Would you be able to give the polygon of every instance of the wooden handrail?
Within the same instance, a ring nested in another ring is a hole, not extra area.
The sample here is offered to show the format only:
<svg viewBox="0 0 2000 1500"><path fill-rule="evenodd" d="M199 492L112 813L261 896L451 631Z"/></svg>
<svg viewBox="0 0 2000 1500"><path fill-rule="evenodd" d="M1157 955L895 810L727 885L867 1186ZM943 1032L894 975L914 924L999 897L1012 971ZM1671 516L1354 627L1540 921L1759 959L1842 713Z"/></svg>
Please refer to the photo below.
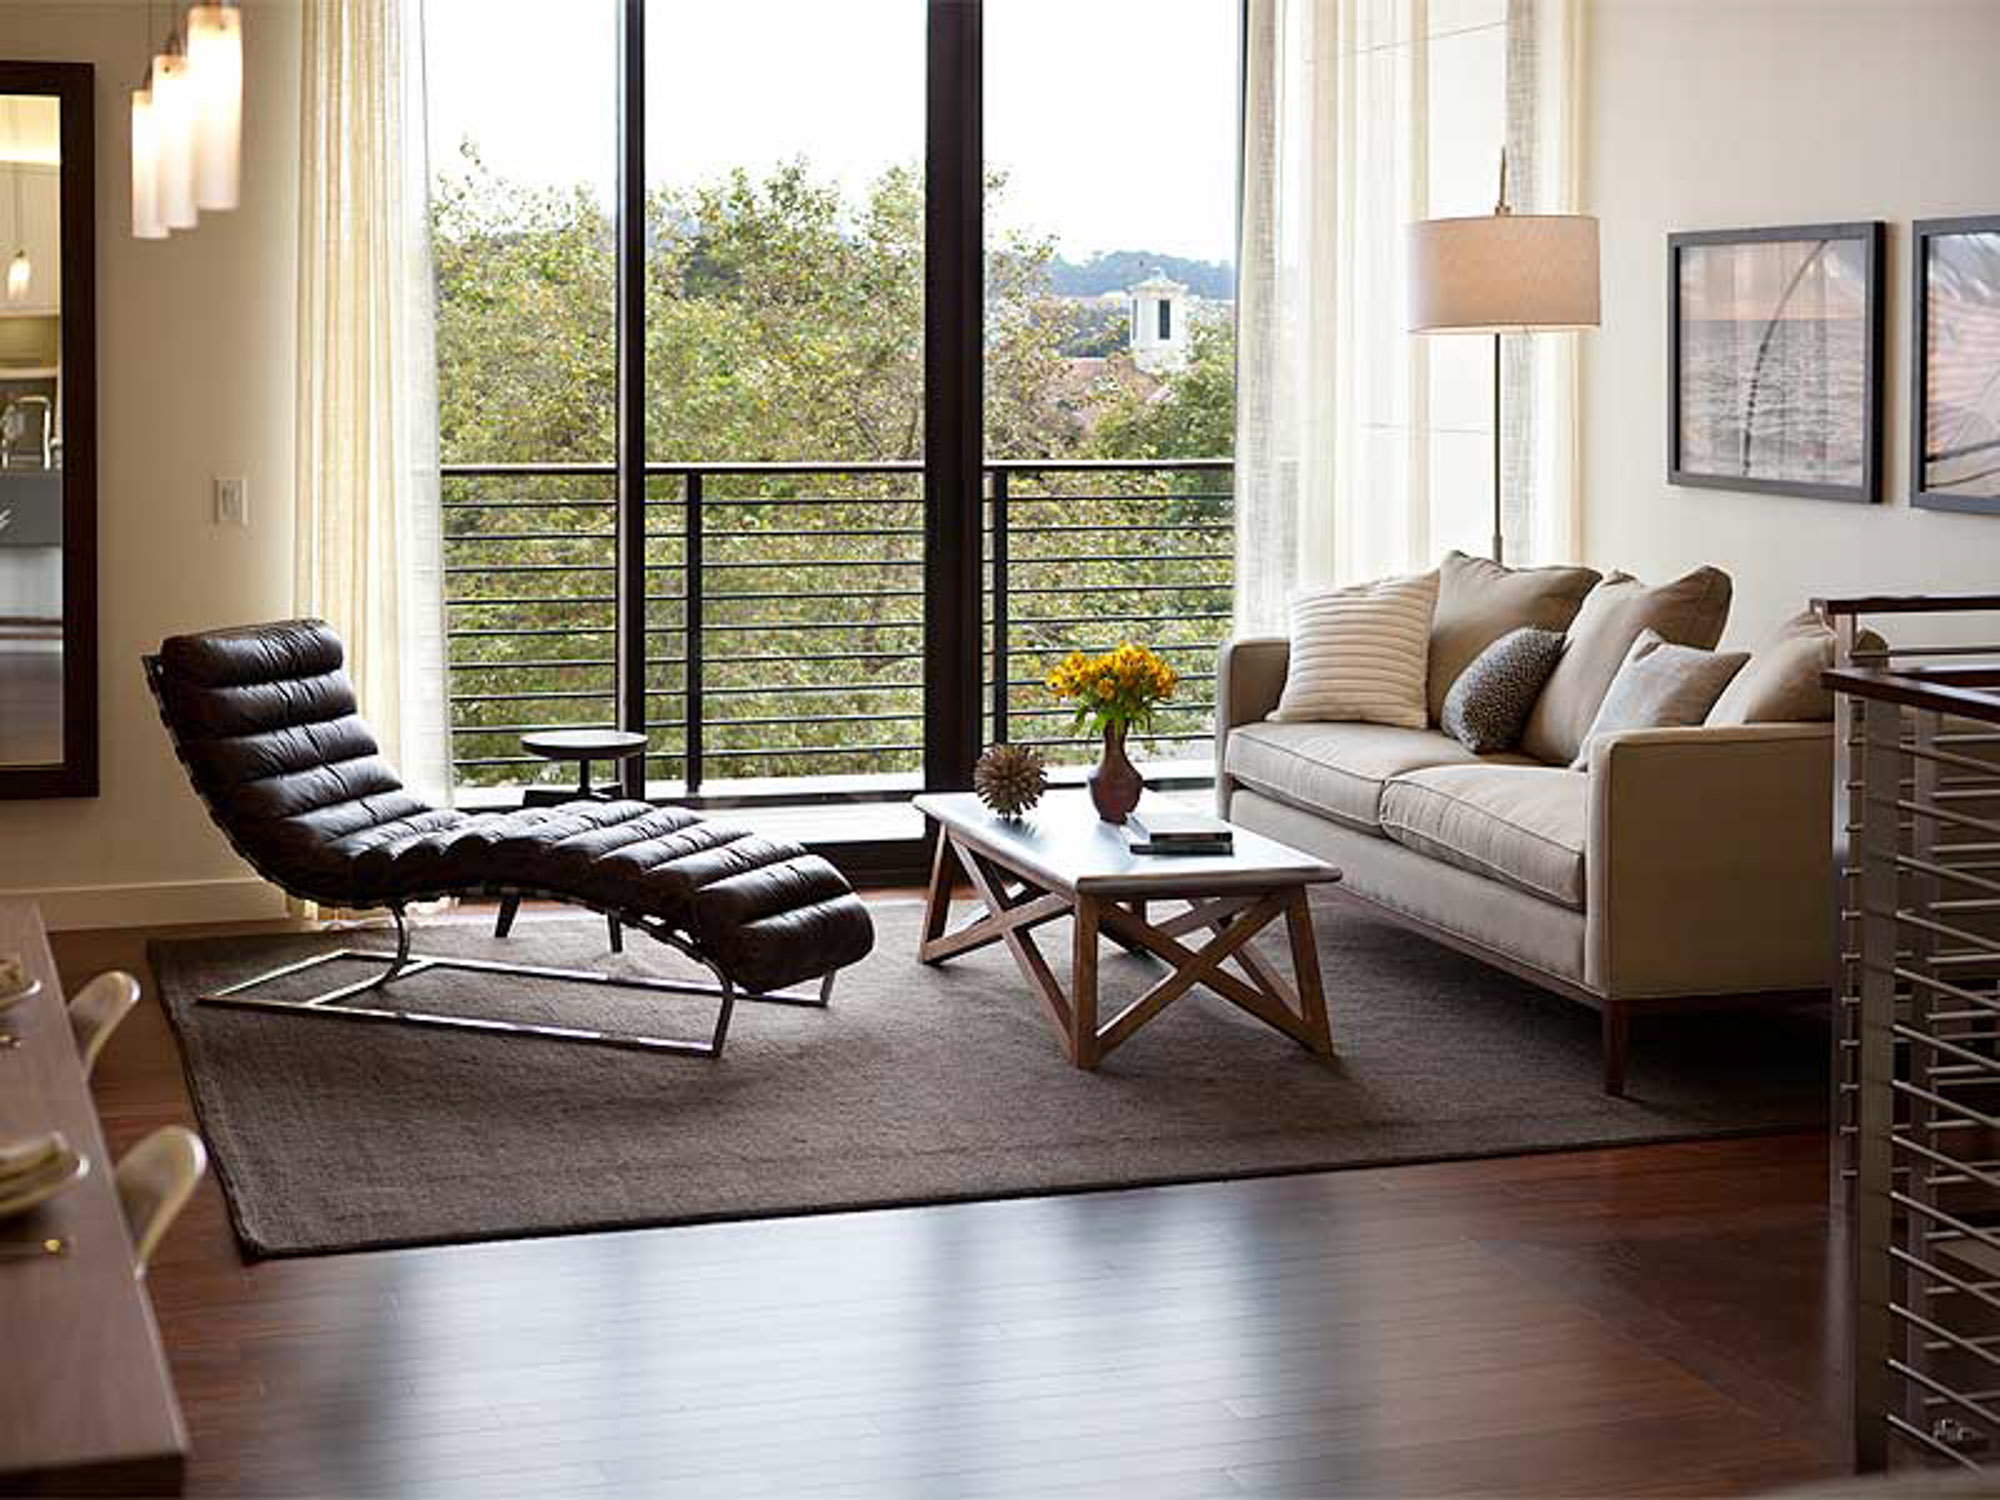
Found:
<svg viewBox="0 0 2000 1500"><path fill-rule="evenodd" d="M1822 673L1821 682L1831 691L2000 725L2000 663L1891 671L1869 668L1832 669Z"/></svg>
<svg viewBox="0 0 2000 1500"><path fill-rule="evenodd" d="M1915 614L1991 611L2000 611L2000 594L1875 595L1814 599L1812 603L1815 610L1825 615Z"/></svg>

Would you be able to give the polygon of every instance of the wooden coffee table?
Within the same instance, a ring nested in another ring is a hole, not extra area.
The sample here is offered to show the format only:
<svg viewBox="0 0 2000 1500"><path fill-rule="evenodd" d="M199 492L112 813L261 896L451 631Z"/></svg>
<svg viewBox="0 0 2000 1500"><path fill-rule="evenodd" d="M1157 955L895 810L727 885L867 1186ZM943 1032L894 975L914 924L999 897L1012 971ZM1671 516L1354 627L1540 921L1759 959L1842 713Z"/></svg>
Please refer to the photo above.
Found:
<svg viewBox="0 0 2000 1500"><path fill-rule="evenodd" d="M1237 827L1232 854L1212 856L1140 856L1130 853L1125 829L1102 822L1082 791L1052 794L1019 822L999 819L971 793L927 794L914 799L918 809L939 825L919 958L932 965L997 942L1004 943L1049 1016L1072 1062L1087 1070L1196 985L1204 986L1315 1053L1330 1054L1332 1045L1308 901L1308 886L1339 880L1341 872L1306 854ZM1164 960L1169 970L1140 997L1101 1025L1098 1014L1099 938ZM1073 918L1071 984L1066 994L1036 944L1033 930L1064 917ZM1293 976L1290 981L1248 942L1280 916L1288 928ZM985 907L966 925L948 932L954 864L962 868ZM1155 903L1185 903L1185 909L1155 920Z"/></svg>

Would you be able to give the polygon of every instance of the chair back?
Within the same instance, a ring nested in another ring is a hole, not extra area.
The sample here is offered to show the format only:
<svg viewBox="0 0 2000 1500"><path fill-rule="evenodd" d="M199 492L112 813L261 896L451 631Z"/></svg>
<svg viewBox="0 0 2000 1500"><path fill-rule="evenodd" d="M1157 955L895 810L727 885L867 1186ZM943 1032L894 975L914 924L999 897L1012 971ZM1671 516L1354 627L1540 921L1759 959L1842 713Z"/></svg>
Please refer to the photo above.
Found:
<svg viewBox="0 0 2000 1500"><path fill-rule="evenodd" d="M171 637L144 663L163 721L198 794L231 844L261 876L295 896L337 904L349 898L353 849L339 847L341 840L391 821L426 814L428 805L406 793L359 712L340 637L321 620L302 619Z"/></svg>
<svg viewBox="0 0 2000 1500"><path fill-rule="evenodd" d="M135 977L123 971L108 971L90 980L68 1001L68 1013L86 1077L92 1072L95 1063L112 1034L137 1004L141 995L141 986Z"/></svg>
<svg viewBox="0 0 2000 1500"><path fill-rule="evenodd" d="M199 1135L182 1125L169 1125L152 1132L131 1149L116 1165L115 1183L134 1246L139 1272L143 1275L155 1250L201 1181L207 1167L207 1152Z"/></svg>

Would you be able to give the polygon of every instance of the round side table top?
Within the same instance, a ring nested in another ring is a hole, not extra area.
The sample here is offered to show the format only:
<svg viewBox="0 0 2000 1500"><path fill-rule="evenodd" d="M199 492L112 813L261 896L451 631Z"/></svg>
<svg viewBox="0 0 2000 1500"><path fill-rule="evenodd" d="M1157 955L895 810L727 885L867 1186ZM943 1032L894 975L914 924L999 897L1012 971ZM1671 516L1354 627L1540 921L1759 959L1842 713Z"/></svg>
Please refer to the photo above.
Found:
<svg viewBox="0 0 2000 1500"><path fill-rule="evenodd" d="M564 729L540 731L524 734L520 741L525 750L548 759L583 761L626 758L643 752L648 744L647 736L638 732L592 729Z"/></svg>

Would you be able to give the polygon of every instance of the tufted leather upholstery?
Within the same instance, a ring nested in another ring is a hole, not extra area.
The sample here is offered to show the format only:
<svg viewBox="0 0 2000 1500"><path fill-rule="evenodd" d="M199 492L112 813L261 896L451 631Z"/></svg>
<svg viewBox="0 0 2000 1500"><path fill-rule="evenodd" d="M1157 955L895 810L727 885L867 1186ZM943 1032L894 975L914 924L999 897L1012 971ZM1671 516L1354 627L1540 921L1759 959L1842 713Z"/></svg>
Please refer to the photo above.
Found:
<svg viewBox="0 0 2000 1500"><path fill-rule="evenodd" d="M168 638L146 665L164 720L196 789L224 834L260 875L294 895L326 904L399 907L413 900L488 891L546 894L680 932L737 985L756 994L827 973L862 959L873 946L872 920L846 881L827 861L794 845L706 821L691 812L634 801L592 802L481 815L431 807L405 791L359 713L339 638L323 621L301 620Z"/></svg>

